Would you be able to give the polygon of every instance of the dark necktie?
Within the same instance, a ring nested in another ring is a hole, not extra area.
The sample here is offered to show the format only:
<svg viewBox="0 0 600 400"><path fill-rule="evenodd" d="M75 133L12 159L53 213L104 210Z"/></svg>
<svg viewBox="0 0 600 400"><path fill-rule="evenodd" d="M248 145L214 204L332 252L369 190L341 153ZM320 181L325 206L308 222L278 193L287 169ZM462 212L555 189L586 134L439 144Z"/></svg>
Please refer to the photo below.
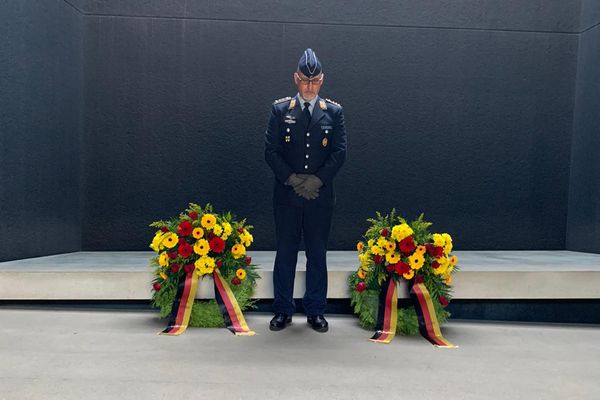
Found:
<svg viewBox="0 0 600 400"><path fill-rule="evenodd" d="M303 117L305 120L306 124L306 128L308 128L311 119L311 115L309 110L310 102L305 102L304 104Z"/></svg>

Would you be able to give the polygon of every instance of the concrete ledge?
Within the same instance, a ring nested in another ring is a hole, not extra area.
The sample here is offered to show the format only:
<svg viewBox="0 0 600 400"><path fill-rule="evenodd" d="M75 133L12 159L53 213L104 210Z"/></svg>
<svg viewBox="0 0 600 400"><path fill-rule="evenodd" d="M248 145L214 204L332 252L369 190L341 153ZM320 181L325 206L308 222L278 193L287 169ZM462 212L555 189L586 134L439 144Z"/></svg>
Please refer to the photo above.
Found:
<svg viewBox="0 0 600 400"><path fill-rule="evenodd" d="M600 298L600 255L567 251L456 251L461 270L454 276L454 298L459 299L591 299ZM151 269L148 264L153 252L76 252L0 263L0 300L141 300L150 298ZM341 299L349 297L346 281L347 277L359 265L355 251L336 251L328 253L328 299ZM249 252L262 277L257 286L256 298L268 299L273 297L272 280L272 269L275 252ZM304 292L305 256L300 252L295 281L295 297L301 298ZM212 279L203 279L199 288L197 298L214 298ZM401 289L398 296L406 298L406 290Z"/></svg>

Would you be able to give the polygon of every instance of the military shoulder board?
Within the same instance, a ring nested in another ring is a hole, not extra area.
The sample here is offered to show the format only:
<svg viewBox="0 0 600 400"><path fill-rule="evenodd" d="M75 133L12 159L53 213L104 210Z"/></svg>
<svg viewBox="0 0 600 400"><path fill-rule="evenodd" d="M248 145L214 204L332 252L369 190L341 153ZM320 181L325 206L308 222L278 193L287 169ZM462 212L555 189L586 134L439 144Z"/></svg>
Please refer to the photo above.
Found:
<svg viewBox="0 0 600 400"><path fill-rule="evenodd" d="M273 104L277 104L287 101L291 99L292 98L288 96L288 97L281 98L274 101Z"/></svg>
<svg viewBox="0 0 600 400"><path fill-rule="evenodd" d="M328 98L324 99L328 102L338 106L340 107L342 106L338 103Z"/></svg>

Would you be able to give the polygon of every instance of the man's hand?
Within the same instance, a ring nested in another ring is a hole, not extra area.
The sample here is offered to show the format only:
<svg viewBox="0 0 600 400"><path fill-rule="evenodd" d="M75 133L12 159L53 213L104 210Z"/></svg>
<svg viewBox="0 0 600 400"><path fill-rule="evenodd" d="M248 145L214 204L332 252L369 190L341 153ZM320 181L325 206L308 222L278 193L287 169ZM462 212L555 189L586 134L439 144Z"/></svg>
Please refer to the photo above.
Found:
<svg viewBox="0 0 600 400"><path fill-rule="evenodd" d="M294 186L294 190L298 195L310 200L315 199L319 196L319 190L323 184L321 180L317 176L313 175L299 174L296 176L300 179L303 179L303 182L296 186Z"/></svg>

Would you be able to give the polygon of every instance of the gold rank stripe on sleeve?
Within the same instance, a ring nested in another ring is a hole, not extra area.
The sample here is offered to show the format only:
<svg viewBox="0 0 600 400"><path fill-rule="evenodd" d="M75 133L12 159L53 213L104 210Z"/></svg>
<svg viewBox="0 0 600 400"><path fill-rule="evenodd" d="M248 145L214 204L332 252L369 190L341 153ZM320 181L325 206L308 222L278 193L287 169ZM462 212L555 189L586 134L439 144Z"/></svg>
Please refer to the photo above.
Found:
<svg viewBox="0 0 600 400"><path fill-rule="evenodd" d="M288 96L288 97L281 98L274 101L273 104L277 104L287 101L291 99L292 98Z"/></svg>
<svg viewBox="0 0 600 400"><path fill-rule="evenodd" d="M325 99L325 100L330 103L334 104L340 107L341 107L341 104L338 103L328 98Z"/></svg>

